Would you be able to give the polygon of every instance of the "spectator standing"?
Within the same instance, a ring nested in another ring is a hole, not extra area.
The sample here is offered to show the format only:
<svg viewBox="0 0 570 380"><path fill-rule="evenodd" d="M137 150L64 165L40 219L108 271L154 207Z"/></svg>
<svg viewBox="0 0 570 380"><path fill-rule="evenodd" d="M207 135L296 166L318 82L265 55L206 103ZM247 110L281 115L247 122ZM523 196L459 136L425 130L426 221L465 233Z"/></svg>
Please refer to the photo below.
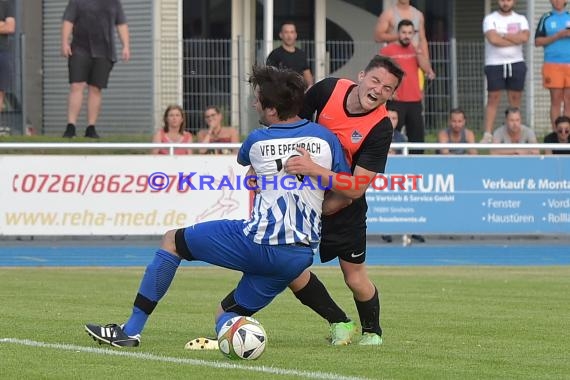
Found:
<svg viewBox="0 0 570 380"><path fill-rule="evenodd" d="M420 87L419 68L422 69L430 80L435 79L435 74L427 57L416 50L416 49L411 43L414 33L414 28L413 24L410 20L404 19L398 23L399 40L395 42L391 43L380 50L380 54L386 56L391 57L404 70L405 75L400 86L397 90L392 100L388 104L389 108L398 112L398 131L400 131L405 124L408 141L413 142L424 142L425 127L422 112L422 99L423 95ZM410 153L415 154L424 153L420 150L411 150Z"/></svg>
<svg viewBox="0 0 570 380"><path fill-rule="evenodd" d="M465 127L466 121L465 112L459 108L455 108L450 111L449 123L449 127L438 132L438 143L475 143L475 137L473 131ZM448 155L446 154L459 155L464 154L477 155L477 149L471 149L457 148L449 149L440 149L439 154Z"/></svg>
<svg viewBox="0 0 570 380"><path fill-rule="evenodd" d="M63 137L71 138L75 137L77 119L81 109L84 89L88 87L87 113L88 125L85 132L85 137L94 138L99 138L95 126L100 111L102 95L102 89L106 88L111 70L117 60L114 39L114 27L116 29L122 44L122 58L126 63L130 57L130 46L127 22L120 0L70 0L64 12L61 33L61 53L68 61L69 78L70 88L68 99L68 122Z"/></svg>
<svg viewBox="0 0 570 380"><path fill-rule="evenodd" d="M555 121L555 131L545 136L544 143L559 143L566 144L570 143L570 138L569 140L570 132L570 117L566 116L559 116ZM570 150L553 150L549 149L544 151L547 154L570 154Z"/></svg>
<svg viewBox="0 0 570 380"><path fill-rule="evenodd" d="M184 112L181 106L177 105L171 105L166 108L163 117L163 126L155 134L153 138L153 143L190 143L193 141L193 137L191 133L185 130L186 124L186 120ZM173 150L175 155L183 155L192 154L192 149L177 148ZM152 154L161 154L165 155L169 154L169 149L165 148L166 149L153 149Z"/></svg>
<svg viewBox="0 0 570 380"><path fill-rule="evenodd" d="M417 52L421 52L429 59L429 53L427 40L425 32L425 23L423 13L416 8L410 5L410 0L397 0L394 6L387 9L380 14L375 30L375 41L379 43L387 43L397 42L399 38L398 24L405 19L412 21L414 29L412 43Z"/></svg>
<svg viewBox="0 0 570 380"><path fill-rule="evenodd" d="M269 66L273 66L279 68L288 68L302 75L308 87L313 86L314 80L307 58L305 51L296 47L297 36L296 25L291 21L285 21L281 26L279 37L282 43L281 46L272 51L267 58L266 63Z"/></svg>
<svg viewBox="0 0 570 380"><path fill-rule="evenodd" d="M505 112L505 124L495 130L493 134L493 143L498 144L523 144L527 143L536 144L537 140L534 131L530 128L522 124L521 110L516 107L509 107ZM493 149L489 152L493 155L535 155L539 154L538 149Z"/></svg>
<svg viewBox="0 0 570 380"><path fill-rule="evenodd" d="M239 135L238 131L235 127L227 126L228 127L222 125L223 117L221 110L216 106L209 106L205 109L204 116L208 128L199 130L197 137L199 143L239 143ZM232 150L228 149L200 149L198 153L205 154L228 154L232 153Z"/></svg>
<svg viewBox="0 0 570 380"><path fill-rule="evenodd" d="M506 90L510 107L520 107L527 69L523 54L523 45L528 41L530 32L528 21L525 16L519 14L514 11L515 0L498 0L499 9L486 16L483 22L483 30L485 37L485 73L487 81L487 100L485 116L484 134L482 142L492 142L492 132L501 95L501 90Z"/></svg>
<svg viewBox="0 0 570 380"><path fill-rule="evenodd" d="M570 12L565 9L567 2L566 0L550 0L552 6L552 10L544 14L539 21L535 35L535 46L539 47L544 46L544 62L542 70L543 80L543 86L550 91L551 104L550 111L550 118L553 130L556 128L555 121L559 115L563 115L570 116Z"/></svg>
<svg viewBox="0 0 570 380"><path fill-rule="evenodd" d="M2 112L4 107L4 98L7 91L11 89L12 77L12 65L13 57L12 46L9 35L10 36L14 34L16 25L14 11L12 2L8 0L0 0L0 112Z"/></svg>

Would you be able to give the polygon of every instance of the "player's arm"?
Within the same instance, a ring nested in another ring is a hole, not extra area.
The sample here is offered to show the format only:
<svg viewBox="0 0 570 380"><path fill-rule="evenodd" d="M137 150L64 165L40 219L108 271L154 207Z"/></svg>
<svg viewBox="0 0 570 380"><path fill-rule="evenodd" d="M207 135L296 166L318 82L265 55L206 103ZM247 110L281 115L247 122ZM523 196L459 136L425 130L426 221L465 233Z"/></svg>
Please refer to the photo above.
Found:
<svg viewBox="0 0 570 380"><path fill-rule="evenodd" d="M311 87L314 83L314 79L310 69L305 69L303 72L303 77L307 85L307 88Z"/></svg>
<svg viewBox="0 0 570 380"><path fill-rule="evenodd" d="M336 173L313 162L309 154L305 149L298 147L297 150L301 155L288 159L285 167L288 174L295 174L307 175L319 181L324 187L329 187L334 191L350 199L357 199L362 196L376 175L376 173L356 166L353 175L340 173Z"/></svg>
<svg viewBox="0 0 570 380"><path fill-rule="evenodd" d="M374 38L376 42L381 43L383 42L388 43L393 42L398 40L398 34L391 31L391 23L390 21L392 17L392 10L389 9L381 13L378 19L375 30Z"/></svg>
<svg viewBox="0 0 570 380"><path fill-rule="evenodd" d="M423 14L420 13L419 32L419 45L421 49L421 51L428 61L429 63L429 50L428 43L425 31L425 22Z"/></svg>
<svg viewBox="0 0 570 380"><path fill-rule="evenodd" d="M15 32L15 18L11 17L7 17L4 21L0 21L0 34L14 34Z"/></svg>
<svg viewBox="0 0 570 380"><path fill-rule="evenodd" d="M311 160L310 155L302 148L297 149L303 154L299 157L294 157L288 160L285 167L287 172L291 174L303 174L319 179L324 186L330 186L332 190L351 199L357 199L364 195L369 185L374 179L378 173L384 172L386 162L391 142L393 130L392 125L388 117L385 117L382 121L373 128L366 138L361 147L361 153L359 158L355 165L352 175L348 174L336 173L315 163Z"/></svg>
<svg viewBox="0 0 570 380"><path fill-rule="evenodd" d="M331 215L350 205L352 203L352 199L346 197L342 195L332 191L327 191L322 205L322 215Z"/></svg>
<svg viewBox="0 0 570 380"><path fill-rule="evenodd" d="M516 44L509 40L505 38L506 34L502 34L498 33L495 29L488 30L485 34L486 39L493 45L500 47L512 46L516 45Z"/></svg>
<svg viewBox="0 0 570 380"><path fill-rule="evenodd" d="M438 143L440 143L444 144L449 142L449 139L447 134L445 130L440 130L438 133ZM446 155L450 154L449 149L447 148L442 148L440 149L439 150L439 154Z"/></svg>
<svg viewBox="0 0 570 380"><path fill-rule="evenodd" d="M511 42L516 45L520 45L525 43L529 41L530 33L528 29L524 30L521 30L515 33L508 33L503 36L504 39Z"/></svg>
<svg viewBox="0 0 570 380"><path fill-rule="evenodd" d="M419 67L423 70L426 75L428 79L432 80L435 79L435 72L434 72L429 59L426 55L421 52L417 52L416 56Z"/></svg>
<svg viewBox="0 0 570 380"><path fill-rule="evenodd" d="M475 136L473 131L469 129L467 129L465 130L466 136L466 142L470 144L476 143L475 142ZM468 149L467 151L469 155L478 155L478 153L477 149Z"/></svg>

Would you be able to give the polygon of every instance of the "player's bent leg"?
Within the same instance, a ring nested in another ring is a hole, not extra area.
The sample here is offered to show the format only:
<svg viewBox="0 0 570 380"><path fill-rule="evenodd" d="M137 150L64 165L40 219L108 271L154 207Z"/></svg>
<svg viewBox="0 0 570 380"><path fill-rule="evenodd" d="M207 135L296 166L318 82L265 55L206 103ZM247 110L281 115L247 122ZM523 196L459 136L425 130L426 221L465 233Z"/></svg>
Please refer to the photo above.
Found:
<svg viewBox="0 0 570 380"><path fill-rule="evenodd" d="M349 345L356 330L356 324L348 318L346 314L334 301L325 287L315 274L307 270L303 274L293 281L289 286L293 291L295 296L303 303L329 322L330 326L331 343L334 345Z"/></svg>
<svg viewBox="0 0 570 380"><path fill-rule="evenodd" d="M134 301L132 313L128 320L124 325L110 324L103 326L92 324L85 325L85 328L88 334L101 343L106 343L118 347L134 347L140 345L140 336L149 317L152 313L160 300L166 293L174 277L181 260L176 251L175 238L175 231L168 231L163 237L161 248L157 251L153 260L147 267Z"/></svg>
<svg viewBox="0 0 570 380"><path fill-rule="evenodd" d="M362 329L362 336L359 345L382 345L382 330L380 326L380 303L378 291L368 277L364 263L353 263L340 259L341 268L343 272L346 283L352 291L354 296L354 300L358 311Z"/></svg>

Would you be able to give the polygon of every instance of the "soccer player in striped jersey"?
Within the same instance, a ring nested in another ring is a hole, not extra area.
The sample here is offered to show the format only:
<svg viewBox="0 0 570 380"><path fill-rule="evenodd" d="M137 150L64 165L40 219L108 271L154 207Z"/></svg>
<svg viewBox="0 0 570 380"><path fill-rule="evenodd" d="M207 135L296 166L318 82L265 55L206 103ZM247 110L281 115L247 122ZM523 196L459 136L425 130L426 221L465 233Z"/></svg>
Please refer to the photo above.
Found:
<svg viewBox="0 0 570 380"><path fill-rule="evenodd" d="M238 154L238 163L249 168L248 173L256 175L258 189L253 210L249 220L222 220L199 223L189 227L165 232L161 247L146 270L134 302L132 314L124 325L112 324L105 325L87 324L84 329L97 341L119 347L132 347L140 345L140 336L148 318L167 291L182 259L200 261L243 272L242 277L234 290L221 302L216 319L216 333L227 320L237 315L250 316L267 305L310 265L320 240L321 215L325 188L316 184L309 185L305 179L287 174L283 168L290 157L298 154L296 147L305 147L315 162L337 173L349 171L340 143L333 133L319 125L297 116L302 107L306 86L302 76L292 71L266 67L254 67L250 80L255 94L254 107L259 114L261 123L268 127L254 130L243 144Z"/></svg>
<svg viewBox="0 0 570 380"><path fill-rule="evenodd" d="M324 216L320 252L321 261L326 262L338 257L345 281L352 292L359 315L362 329L359 345L382 345L382 330L380 324L380 302L378 290L368 277L364 263L366 255L366 219L367 205L364 193L376 174L384 172L393 132L392 126L385 105L400 84L404 74L400 67L389 58L376 55L358 76L358 84L345 79L326 78L310 88L305 97L305 105L300 117L311 117L316 111L316 121L338 135L353 172L352 185L340 184L344 190L339 191L337 178L333 177L332 189L353 199L352 203L334 214ZM357 326L334 301L318 278L307 269L290 286L297 298L324 318L330 323L332 345L347 345L351 342ZM312 161L307 153L288 161L286 168L289 173L328 178L328 169ZM356 182L356 178L368 180L364 182Z"/></svg>

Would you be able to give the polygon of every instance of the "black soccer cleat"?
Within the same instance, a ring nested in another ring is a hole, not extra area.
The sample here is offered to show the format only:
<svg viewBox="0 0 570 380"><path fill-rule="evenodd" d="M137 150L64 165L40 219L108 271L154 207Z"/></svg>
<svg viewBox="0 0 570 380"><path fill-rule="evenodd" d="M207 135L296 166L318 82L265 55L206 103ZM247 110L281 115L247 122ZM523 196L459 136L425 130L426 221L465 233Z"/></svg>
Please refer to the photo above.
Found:
<svg viewBox="0 0 570 380"><path fill-rule="evenodd" d="M115 347L137 347L140 343L140 334L133 336L129 336L122 330L122 326L115 324L108 324L104 326L88 324L85 327L86 332L96 341L100 344L105 343Z"/></svg>

